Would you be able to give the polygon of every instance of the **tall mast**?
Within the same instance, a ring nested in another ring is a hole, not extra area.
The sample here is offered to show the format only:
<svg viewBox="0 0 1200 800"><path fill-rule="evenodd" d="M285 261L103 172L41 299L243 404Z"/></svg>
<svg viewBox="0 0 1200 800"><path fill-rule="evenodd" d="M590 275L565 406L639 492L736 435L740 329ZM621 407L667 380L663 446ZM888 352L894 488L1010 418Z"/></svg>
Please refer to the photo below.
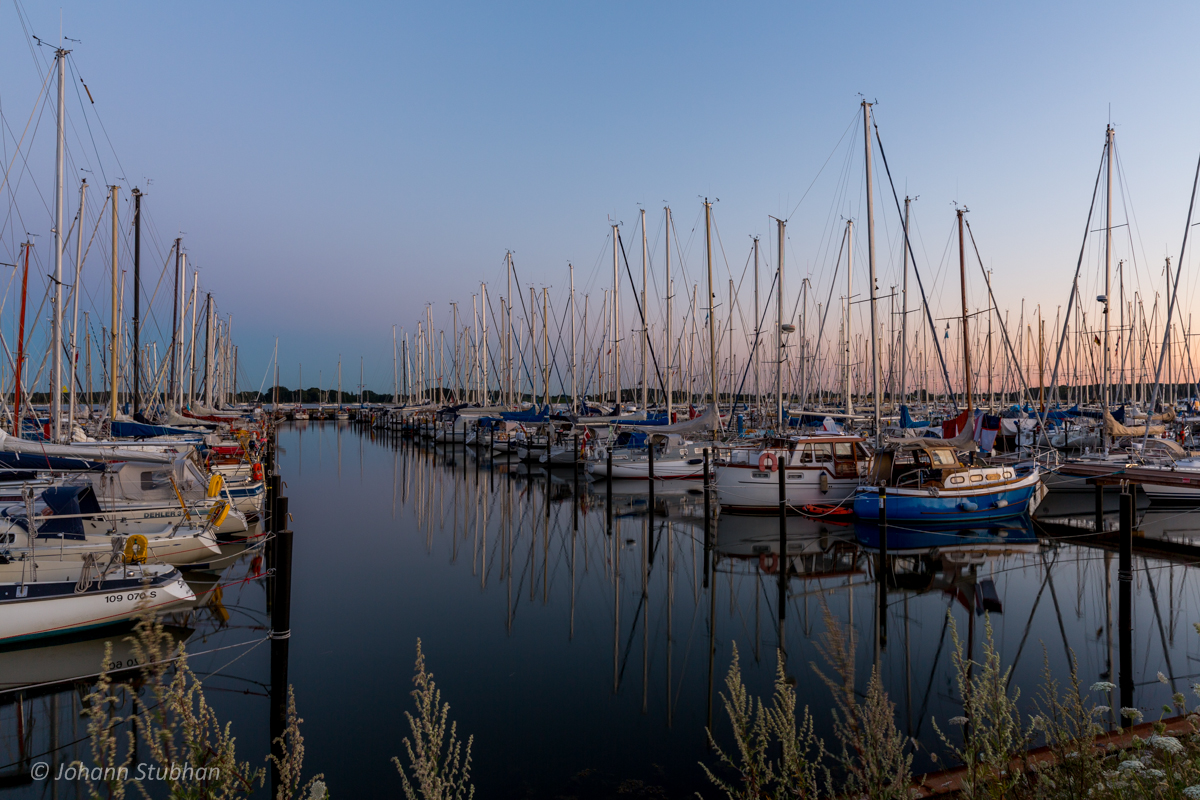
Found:
<svg viewBox="0 0 1200 800"><path fill-rule="evenodd" d="M570 360L571 366L571 410L573 414L578 412L577 383L577 374L576 319L574 280L573 265L569 262L570 294L570 322L571 356Z"/></svg>
<svg viewBox="0 0 1200 800"><path fill-rule="evenodd" d="M993 378L994 370L992 336L993 336L993 321L994 303L989 300L988 319L987 351L988 361L988 394L989 412L994 411L995 401L993 386ZM991 290L990 283L991 269L985 273L989 291L989 298L991 298Z"/></svg>
<svg viewBox="0 0 1200 800"><path fill-rule="evenodd" d="M760 412L761 398L759 341L761 336L760 315L759 286L759 236L753 236L753 249L754 269L753 278L754 300L754 346L753 355L754 387L756 401L755 406L756 414Z"/></svg>
<svg viewBox="0 0 1200 800"><path fill-rule="evenodd" d="M1110 123L1106 128L1106 165L1107 181L1105 227L1105 289L1102 305L1104 327L1103 344L1102 409L1106 415L1110 410L1110 378L1111 362L1110 339L1110 313L1112 242L1112 206L1114 129ZM1103 434L1102 445L1106 451L1111 443L1107 424L1101 426Z"/></svg>
<svg viewBox="0 0 1200 800"><path fill-rule="evenodd" d="M904 232L903 261L902 302L901 318L899 395L902 403L907 402L907 312L908 263L909 255L907 244L909 235L910 197L906 196L904 210Z"/></svg>
<svg viewBox="0 0 1200 800"><path fill-rule="evenodd" d="M619 281L618 258L619 236L618 226L613 223L612 228L613 256L613 273L614 279L610 312L612 321L611 336L613 386L614 396L614 413L619 414L619 408L621 401L620 372L620 326L619 303Z"/></svg>
<svg viewBox="0 0 1200 800"><path fill-rule="evenodd" d="M704 202L705 212L705 233L708 288L708 320L710 347L710 368L709 372L711 393L711 400L719 416L719 407L717 407L717 365L715 313L714 303L715 297L713 282L712 253L711 224L711 215L712 205L706 198ZM721 427L718 421L717 428Z"/></svg>
<svg viewBox="0 0 1200 800"><path fill-rule="evenodd" d="M877 320L877 297L873 210L872 157L871 152L870 119L871 104L862 101L864 131L864 151L865 155L869 282L870 298L870 349L872 364L872 390L874 402L875 447L879 448L882 444L881 395L881 367L878 349L879 335L879 326Z"/></svg>
<svg viewBox="0 0 1200 800"><path fill-rule="evenodd" d="M529 341L531 366L536 365L537 350L536 331L536 289L530 285L530 301L528 314L529 318ZM534 373L529 369L530 395L531 404L536 408L538 396Z"/></svg>
<svg viewBox="0 0 1200 800"><path fill-rule="evenodd" d="M587 370L586 365L588 340L588 322L589 300L589 295L585 293L585 305L582 323L582 336L585 348L584 355L584 367L585 375Z"/></svg>
<svg viewBox="0 0 1200 800"><path fill-rule="evenodd" d="M669 206L665 206L665 210L666 274L666 301L665 334L665 405L668 425L672 423L672 354L674 350L671 334L671 323L673 290L671 276L670 248L671 244L671 212Z"/></svg>
<svg viewBox="0 0 1200 800"><path fill-rule="evenodd" d="M192 317L191 324L191 338L189 374L189 389L187 398L189 405L194 401L196 390L196 352L198 297L198 274L194 269L193 274L193 284L190 301Z"/></svg>
<svg viewBox="0 0 1200 800"><path fill-rule="evenodd" d="M110 377L111 383L109 409L109 420L115 419L118 407L119 353L119 322L120 318L119 303L118 230L118 186L113 184L110 188L111 211L111 308Z"/></svg>
<svg viewBox="0 0 1200 800"><path fill-rule="evenodd" d="M786 221L777 218L778 253L777 298L776 373L776 422L777 430L781 436L785 431L783 395L783 364L785 359L784 340L784 287L785 235ZM757 238L755 244L755 253L757 257Z"/></svg>
<svg viewBox="0 0 1200 800"><path fill-rule="evenodd" d="M480 358L482 366L482 405L487 406L489 402L488 357L488 331L487 327L488 309L488 304L486 292L486 283L481 283L482 346Z"/></svg>
<svg viewBox="0 0 1200 800"><path fill-rule="evenodd" d="M958 226L960 259L960 273L962 308L963 365L964 369L964 388L966 397L967 415L967 425L974 431L974 420L972 404L972 380L970 356L969 323L967 293L965 281L965 244L963 238L963 220L964 208L956 209Z"/></svg>
<svg viewBox="0 0 1200 800"><path fill-rule="evenodd" d="M641 208L642 252L643 281L641 295L642 339L641 353L642 369L642 379L641 404L643 415L648 417L648 357L647 353L648 341L648 312L647 297L648 269L647 239L645 224L645 210Z"/></svg>
<svg viewBox="0 0 1200 800"><path fill-rule="evenodd" d="M133 409L134 416L139 412L141 400L140 390L141 386L140 365L140 231L141 227L140 204L143 195L136 186L132 193L134 198L134 284L133 291L134 305L132 321L133 335ZM209 390L211 408L212 391Z"/></svg>
<svg viewBox="0 0 1200 800"><path fill-rule="evenodd" d="M51 416L52 433L51 441L58 442L62 440L61 422L62 376L62 270L65 138L65 57L68 51L59 48L56 52L58 86L57 91L57 122L54 249L54 273L52 347ZM81 237L82 217L77 237Z"/></svg>
<svg viewBox="0 0 1200 800"><path fill-rule="evenodd" d="M507 403L511 405L514 401L513 396L513 386L512 375L513 365L511 316L512 312L512 274L513 270L511 250L506 255L508 281L504 309L504 323L505 327L504 336L504 343L506 370Z"/></svg>
<svg viewBox="0 0 1200 800"><path fill-rule="evenodd" d="M29 251L33 245L28 241L22 245L24 249L24 265L22 281L20 314L14 395L14 414L13 435L18 438L22 436L21 417L23 368L25 359L24 348L25 320L28 277Z"/></svg>
<svg viewBox="0 0 1200 800"><path fill-rule="evenodd" d="M397 344L396 325L393 325L393 368L394 378L393 405L398 405L399 401L399 380L398 359Z"/></svg>
<svg viewBox="0 0 1200 800"><path fill-rule="evenodd" d="M172 335L169 374L167 393L173 401L177 377L177 360L176 353L179 340L179 331L182 301L181 250L181 238L177 237L174 243L175 256L174 295L172 322Z"/></svg>
<svg viewBox="0 0 1200 800"><path fill-rule="evenodd" d="M549 385L550 377L550 369L548 339L548 288L544 286L543 291L543 377L544 399L547 408L550 404L550 389Z"/></svg>
<svg viewBox="0 0 1200 800"><path fill-rule="evenodd" d="M847 220L847 256L848 260L847 273L847 287L843 336L844 336L844 388L846 413L849 417L853 415L853 406L851 376L851 326L852 292L853 240L853 220Z"/></svg>
<svg viewBox="0 0 1200 800"><path fill-rule="evenodd" d="M205 366L205 403L210 409L214 407L214 333L214 312L211 293L206 293Z"/></svg>
<svg viewBox="0 0 1200 800"><path fill-rule="evenodd" d="M175 345L173 355L173 366L172 371L175 376L173 380L176 406L182 404L183 391L182 384L184 344L183 328L185 323L186 307L185 301L186 285L187 255L180 252L177 282L177 289L178 297L177 302L178 320L175 335Z"/></svg>
<svg viewBox="0 0 1200 800"><path fill-rule="evenodd" d="M79 298L81 287L80 277L82 262L82 228L84 216L87 182L85 178L80 185L79 227L76 238L77 246L75 274L72 292L72 318L69 347L69 394L68 423L64 439L69 440L73 437L76 398L77 331Z"/></svg>
<svg viewBox="0 0 1200 800"><path fill-rule="evenodd" d="M455 403L462 403L462 382L460 358L459 345L459 337L458 314L457 302L450 303L452 310L452 324L454 348L453 363L453 367L455 375Z"/></svg>

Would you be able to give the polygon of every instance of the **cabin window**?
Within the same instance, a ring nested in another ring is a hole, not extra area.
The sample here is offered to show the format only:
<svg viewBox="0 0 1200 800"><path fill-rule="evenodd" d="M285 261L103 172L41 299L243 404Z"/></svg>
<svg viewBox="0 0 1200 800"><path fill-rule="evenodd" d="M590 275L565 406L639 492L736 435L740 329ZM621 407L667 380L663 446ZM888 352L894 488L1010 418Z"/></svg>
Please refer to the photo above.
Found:
<svg viewBox="0 0 1200 800"><path fill-rule="evenodd" d="M769 477L769 473L757 471L753 473L753 477L757 479L764 479Z"/></svg>
<svg viewBox="0 0 1200 800"><path fill-rule="evenodd" d="M931 459L934 466L957 466L957 460L952 450L946 449L937 449L930 452Z"/></svg>
<svg viewBox="0 0 1200 800"><path fill-rule="evenodd" d="M955 484L962 484L965 482L963 477L959 476L955 476L950 478L950 483Z"/></svg>
<svg viewBox="0 0 1200 800"><path fill-rule="evenodd" d="M834 444L835 457L840 460L843 459L852 459L854 456L854 451L853 444L848 442L839 442Z"/></svg>
<svg viewBox="0 0 1200 800"><path fill-rule="evenodd" d="M814 463L827 463L833 461L833 455L830 443L815 443L810 445L805 446L810 447Z"/></svg>
<svg viewBox="0 0 1200 800"><path fill-rule="evenodd" d="M1013 476L1013 472L1010 470L1005 470L1004 473L1004 477L1007 479L1011 479Z"/></svg>
<svg viewBox="0 0 1200 800"><path fill-rule="evenodd" d="M168 473L164 472L144 471L140 473L140 480L141 490L148 491L159 488L168 482Z"/></svg>
<svg viewBox="0 0 1200 800"><path fill-rule="evenodd" d="M971 474L970 477L970 483L976 483L983 482L983 476L978 474Z"/></svg>
<svg viewBox="0 0 1200 800"><path fill-rule="evenodd" d="M985 476L987 480L992 481L1001 480L1001 475L997 473L989 473Z"/></svg>
<svg viewBox="0 0 1200 800"><path fill-rule="evenodd" d="M803 474L797 473L792 473L787 475L787 480L792 481L798 481L803 480Z"/></svg>

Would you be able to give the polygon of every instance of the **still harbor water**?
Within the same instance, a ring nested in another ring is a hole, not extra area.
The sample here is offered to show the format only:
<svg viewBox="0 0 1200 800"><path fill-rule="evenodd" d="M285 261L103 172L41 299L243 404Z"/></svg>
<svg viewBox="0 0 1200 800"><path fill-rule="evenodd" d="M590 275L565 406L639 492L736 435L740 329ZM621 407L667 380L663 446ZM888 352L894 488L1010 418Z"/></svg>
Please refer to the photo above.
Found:
<svg viewBox="0 0 1200 800"><path fill-rule="evenodd" d="M812 707L820 734L831 740L831 695L814 673L825 608L855 635L859 692L877 662L902 730L921 744L913 769L933 769L925 747L937 747L931 717L943 722L961 712L954 691L948 613L978 659L986 621L1024 699L1032 698L1045 662L1060 679L1074 655L1084 684L1118 678L1117 555L1091 542L1068 508L1056 508L1054 536L1026 521L973 532L890 529L887 580L877 581L878 529L792 518L786 523L792 574L782 632L778 614L777 518L719 515L706 549L704 498L699 483L660 483L651 515L646 485L577 481L573 473L481 459L464 448L433 448L343 422L282 426L279 461L295 534L291 629L287 670L304 724L307 775L323 771L334 797L393 796L401 791L392 756L403 756L417 639L462 735L473 735L474 782L484 798L716 795L698 765L711 759L704 732L711 718L720 738L728 732L719 696L735 645L751 692L770 694L781 643L802 704ZM82 783L34 779L35 763L66 764L89 753L80 704L91 680L61 681L97 671L106 640L114 641L116 662L130 655L117 634L111 633L0 652L0 797L9 798L83 797ZM187 576L197 590L221 584L220 601L170 618L221 718L232 722L240 756L257 762L268 751L272 646L262 562L250 551L217 570ZM1134 704L1153 720L1174 691L1190 691L1200 657L1200 597L1187 546L1200 540L1200 515L1181 509L1140 508L1145 537L1170 539L1173 555L1134 556L1132 610Z"/></svg>

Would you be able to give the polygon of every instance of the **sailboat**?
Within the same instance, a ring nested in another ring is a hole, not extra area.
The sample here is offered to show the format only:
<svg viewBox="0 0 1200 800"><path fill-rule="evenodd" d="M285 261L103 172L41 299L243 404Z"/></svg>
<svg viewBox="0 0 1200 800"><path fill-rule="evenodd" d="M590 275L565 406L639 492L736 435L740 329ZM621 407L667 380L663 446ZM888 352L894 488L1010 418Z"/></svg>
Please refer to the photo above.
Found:
<svg viewBox="0 0 1200 800"><path fill-rule="evenodd" d="M335 420L340 421L344 421L349 419L349 414L342 404L341 361L339 357L338 366L337 404L334 414Z"/></svg>
<svg viewBox="0 0 1200 800"><path fill-rule="evenodd" d="M961 434L954 439L908 438L891 440L875 454L875 462L869 478L870 484L858 488L852 505L858 518L874 520L886 517L889 521L968 522L1018 516L1027 512L1030 500L1040 483L1040 471L1036 464L1025 466L1002 465L968 466L959 461L959 451L975 452L971 369L963 233L963 207L957 210L962 291L963 358L966 402L965 425Z"/></svg>

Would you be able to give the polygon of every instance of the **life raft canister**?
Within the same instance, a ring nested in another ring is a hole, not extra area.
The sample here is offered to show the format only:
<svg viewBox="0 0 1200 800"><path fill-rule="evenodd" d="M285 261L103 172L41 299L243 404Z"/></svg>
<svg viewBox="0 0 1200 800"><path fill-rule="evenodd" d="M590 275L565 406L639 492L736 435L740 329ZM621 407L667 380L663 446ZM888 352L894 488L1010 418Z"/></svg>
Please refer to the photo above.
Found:
<svg viewBox="0 0 1200 800"><path fill-rule="evenodd" d="M778 468L778 461L774 453L770 451L765 451L760 456L758 460L758 467L760 471L776 472Z"/></svg>

